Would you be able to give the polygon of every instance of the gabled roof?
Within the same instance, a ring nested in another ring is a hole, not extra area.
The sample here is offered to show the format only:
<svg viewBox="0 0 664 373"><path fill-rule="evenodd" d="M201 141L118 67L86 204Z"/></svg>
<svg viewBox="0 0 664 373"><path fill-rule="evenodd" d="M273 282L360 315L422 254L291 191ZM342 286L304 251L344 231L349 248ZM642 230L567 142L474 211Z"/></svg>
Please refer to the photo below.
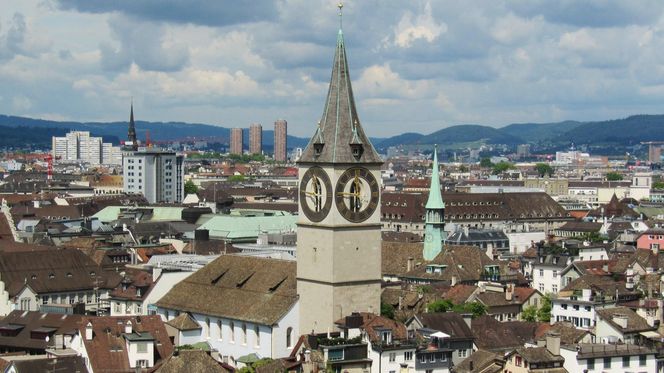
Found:
<svg viewBox="0 0 664 373"><path fill-rule="evenodd" d="M253 322L270 326L278 322L295 304L298 298L296 291L296 262L292 261L229 255L224 254L173 287L169 292L155 304L160 307L188 312Z"/></svg>
<svg viewBox="0 0 664 373"><path fill-rule="evenodd" d="M0 346L18 351L43 350L52 345L43 338L32 338L31 334L33 330L48 328L55 334L64 334L71 333L76 327L82 318L80 315L67 315L48 313L50 314L33 311L26 311L14 310L0 321L0 329L10 328L14 330L19 330L15 336L0 336ZM53 341L53 336L50 340Z"/></svg>
<svg viewBox="0 0 664 373"><path fill-rule="evenodd" d="M650 326L645 319L644 319L631 309L626 307L613 307L611 308L605 308L596 310L598 317L604 320L615 329L623 333L632 333L653 330L656 328ZM617 316L625 316L627 319L627 327L623 328L612 319Z"/></svg>
<svg viewBox="0 0 664 373"><path fill-rule="evenodd" d="M365 331L369 339L373 343L380 343L381 339L380 330L391 330L393 340L403 340L407 339L407 331L404 324L386 317L366 312L359 312L338 320L334 322L338 327L344 329L359 328ZM359 325L352 325L351 319L356 317Z"/></svg>
<svg viewBox="0 0 664 373"><path fill-rule="evenodd" d="M564 362L564 358L559 355L554 355L545 347L534 347L530 348L519 348L514 351L529 363L537 363L560 362Z"/></svg>
<svg viewBox="0 0 664 373"><path fill-rule="evenodd" d="M155 345L155 365L172 354L173 347L160 316L156 315L146 315L142 316L127 316L113 317L109 316L99 317L86 317L81 320L78 327L84 345L90 360L91 367L94 372L129 372L134 371L130 368L126 341L124 332L127 321L131 322L133 333L149 334L154 339ZM86 340L86 327L89 322L92 326L94 337L90 340Z"/></svg>
<svg viewBox="0 0 664 373"><path fill-rule="evenodd" d="M462 361L454 367L455 371L459 373L496 373L501 372L504 364L504 358L502 354L480 349L471 354L470 356Z"/></svg>
<svg viewBox="0 0 664 373"><path fill-rule="evenodd" d="M185 312L172 319L166 322L166 324L176 329L181 331L194 330L198 330L203 329L192 317L189 313Z"/></svg>
<svg viewBox="0 0 664 373"><path fill-rule="evenodd" d="M462 315L454 312L441 312L437 313L424 313L417 316L417 317L425 328L431 329L442 332L449 335L452 339L474 339L473 333L466 323Z"/></svg>
<svg viewBox="0 0 664 373"><path fill-rule="evenodd" d="M383 164L382 160L365 134L358 116L352 89L343 35L341 28L338 33L333 67L323 115L314 135L304 150L299 163L366 163ZM357 159L352 155L351 144L360 144L364 147L361 156ZM324 143L320 156L316 155L314 149L314 143Z"/></svg>
<svg viewBox="0 0 664 373"><path fill-rule="evenodd" d="M494 351L505 350L509 350L523 346L525 342L532 340L540 329L541 323L520 321L500 322L493 317L488 315L484 315L472 320L471 329L475 338L475 344L481 349L485 349Z"/></svg>
<svg viewBox="0 0 664 373"><path fill-rule="evenodd" d="M154 373L165 373L194 372L219 373L226 373L231 371L222 366L222 365L211 357L207 352L200 350L179 350L176 355L175 353L164 362Z"/></svg>

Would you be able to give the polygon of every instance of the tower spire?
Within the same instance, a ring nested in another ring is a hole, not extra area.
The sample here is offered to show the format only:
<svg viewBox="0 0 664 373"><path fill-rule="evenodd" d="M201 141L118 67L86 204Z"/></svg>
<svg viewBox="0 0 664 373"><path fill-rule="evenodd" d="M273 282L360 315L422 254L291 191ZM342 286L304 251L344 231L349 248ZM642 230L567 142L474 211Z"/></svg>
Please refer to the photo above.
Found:
<svg viewBox="0 0 664 373"><path fill-rule="evenodd" d="M444 230L444 211L445 205L442 197L439 178L439 166L437 154L437 145L435 145L434 150L432 166L432 173L429 194L427 202L425 206L426 211L425 226L425 236L423 256L425 260L432 260L442 251L444 242L446 239L446 233Z"/></svg>
<svg viewBox="0 0 664 373"><path fill-rule="evenodd" d="M334 59L327 97L319 128L299 159L299 163L309 163L382 164L383 162L366 135L359 119L354 98L351 82L342 28L342 11L343 5L340 1L337 6L339 10L339 28Z"/></svg>
<svg viewBox="0 0 664 373"><path fill-rule="evenodd" d="M342 24L343 16L342 10L343 6L343 2L340 1L337 6L339 10L338 14L339 16L339 32L342 33L343 23Z"/></svg>
<svg viewBox="0 0 664 373"><path fill-rule="evenodd" d="M135 125L133 107L133 96L131 100L130 112L130 116L128 130L128 139L131 143L131 149L135 151L138 150L138 145L137 141Z"/></svg>

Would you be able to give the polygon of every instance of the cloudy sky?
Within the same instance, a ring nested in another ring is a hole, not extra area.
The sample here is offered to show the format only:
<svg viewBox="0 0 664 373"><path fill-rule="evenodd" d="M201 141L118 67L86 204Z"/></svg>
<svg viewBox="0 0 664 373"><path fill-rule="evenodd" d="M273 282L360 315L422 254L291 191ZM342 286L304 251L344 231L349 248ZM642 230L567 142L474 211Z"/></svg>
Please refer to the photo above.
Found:
<svg viewBox="0 0 664 373"><path fill-rule="evenodd" d="M321 114L328 83L338 25L335 0L228 1L207 0L0 0L0 113L60 120L101 121L126 120L132 95L139 120L200 122L230 127L259 122L269 129L277 118L288 119L290 133L309 137ZM664 0L626 1L578 0L450 1L356 0L345 2L343 23L352 77L361 120L371 136L388 136L411 130L426 133L454 124L473 123L500 126L508 123L611 119L639 113L664 113Z"/></svg>

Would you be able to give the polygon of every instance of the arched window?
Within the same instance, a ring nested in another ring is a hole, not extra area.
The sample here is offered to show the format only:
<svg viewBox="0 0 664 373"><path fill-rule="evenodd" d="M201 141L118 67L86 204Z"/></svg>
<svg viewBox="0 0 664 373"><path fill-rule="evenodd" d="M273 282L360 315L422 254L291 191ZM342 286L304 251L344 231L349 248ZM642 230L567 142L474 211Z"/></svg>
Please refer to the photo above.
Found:
<svg viewBox="0 0 664 373"><path fill-rule="evenodd" d="M292 327L288 327L286 332L286 336L287 348L292 348L293 345L292 340Z"/></svg>
<svg viewBox="0 0 664 373"><path fill-rule="evenodd" d="M245 346L247 343L247 328L246 323L242 323L242 331L243 335L242 336L243 340L242 342Z"/></svg>
<svg viewBox="0 0 664 373"><path fill-rule="evenodd" d="M257 324L254 328L255 336L255 346L258 347L260 346L260 332L259 327Z"/></svg>
<svg viewBox="0 0 664 373"><path fill-rule="evenodd" d="M220 318L217 322L219 336L218 339L221 340L223 339L223 326L222 321Z"/></svg>
<svg viewBox="0 0 664 373"><path fill-rule="evenodd" d="M208 318L206 318L205 321L206 326L205 330L206 338L210 338L210 319Z"/></svg>
<svg viewBox="0 0 664 373"><path fill-rule="evenodd" d="M232 320L229 325L230 331L230 340L233 344L235 341L235 336L234 323Z"/></svg>

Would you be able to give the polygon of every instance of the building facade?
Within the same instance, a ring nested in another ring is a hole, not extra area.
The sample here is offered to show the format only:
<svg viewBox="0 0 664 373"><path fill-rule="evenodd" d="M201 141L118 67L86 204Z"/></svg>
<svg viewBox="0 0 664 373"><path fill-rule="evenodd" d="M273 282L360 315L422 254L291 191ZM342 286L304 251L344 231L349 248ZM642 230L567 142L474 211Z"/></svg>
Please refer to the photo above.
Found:
<svg viewBox="0 0 664 373"><path fill-rule="evenodd" d="M262 154L262 124L255 123L250 125L249 134L249 152L252 154Z"/></svg>
<svg viewBox="0 0 664 373"><path fill-rule="evenodd" d="M52 156L58 162L85 162L93 165L108 164L113 164L117 165L121 164L121 150L110 143L104 143L101 137L90 136L90 132L86 131L73 131L68 133L63 137L52 137Z"/></svg>
<svg viewBox="0 0 664 373"><path fill-rule="evenodd" d="M232 128L230 134L230 147L229 152L232 154L237 154L241 155L243 152L243 128Z"/></svg>
<svg viewBox="0 0 664 373"><path fill-rule="evenodd" d="M287 159L287 121L282 119L275 121L274 126L274 157L275 161L280 162L285 162Z"/></svg>
<svg viewBox="0 0 664 373"><path fill-rule="evenodd" d="M149 203L165 202L168 203L176 203L182 201L184 196L183 165L184 157L173 152L154 150L145 150L147 151L125 152L123 159L123 191L126 193L143 194Z"/></svg>

